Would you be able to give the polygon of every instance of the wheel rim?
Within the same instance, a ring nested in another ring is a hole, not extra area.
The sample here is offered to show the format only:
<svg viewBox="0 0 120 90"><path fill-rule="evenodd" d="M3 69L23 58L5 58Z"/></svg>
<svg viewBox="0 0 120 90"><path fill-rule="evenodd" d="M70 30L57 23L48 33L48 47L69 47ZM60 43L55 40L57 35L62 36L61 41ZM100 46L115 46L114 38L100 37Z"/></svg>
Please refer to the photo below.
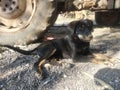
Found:
<svg viewBox="0 0 120 90"><path fill-rule="evenodd" d="M15 32L20 30L24 30L24 28L28 27L31 22L36 10L37 4L37 0L0 0L0 32L3 33L8 33L6 32L10 33Z"/></svg>

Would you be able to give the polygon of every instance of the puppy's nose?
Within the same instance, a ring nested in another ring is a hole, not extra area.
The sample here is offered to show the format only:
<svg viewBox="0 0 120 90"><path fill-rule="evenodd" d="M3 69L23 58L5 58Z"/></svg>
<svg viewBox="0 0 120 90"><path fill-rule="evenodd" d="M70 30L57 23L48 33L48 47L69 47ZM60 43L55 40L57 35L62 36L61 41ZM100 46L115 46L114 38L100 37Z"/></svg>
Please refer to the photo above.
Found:
<svg viewBox="0 0 120 90"><path fill-rule="evenodd" d="M93 38L93 35L91 35L87 36L91 39Z"/></svg>

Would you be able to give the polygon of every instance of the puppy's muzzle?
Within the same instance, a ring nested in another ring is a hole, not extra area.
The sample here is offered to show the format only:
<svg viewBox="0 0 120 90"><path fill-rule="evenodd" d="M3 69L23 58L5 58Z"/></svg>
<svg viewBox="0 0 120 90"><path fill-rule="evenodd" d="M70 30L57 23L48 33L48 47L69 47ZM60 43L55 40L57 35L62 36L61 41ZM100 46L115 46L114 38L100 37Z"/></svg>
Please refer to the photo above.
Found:
<svg viewBox="0 0 120 90"><path fill-rule="evenodd" d="M87 35L89 36L85 36L84 39L86 42L90 42L93 38L93 36L91 35Z"/></svg>
<svg viewBox="0 0 120 90"><path fill-rule="evenodd" d="M93 39L93 35L88 35L89 40L92 40Z"/></svg>

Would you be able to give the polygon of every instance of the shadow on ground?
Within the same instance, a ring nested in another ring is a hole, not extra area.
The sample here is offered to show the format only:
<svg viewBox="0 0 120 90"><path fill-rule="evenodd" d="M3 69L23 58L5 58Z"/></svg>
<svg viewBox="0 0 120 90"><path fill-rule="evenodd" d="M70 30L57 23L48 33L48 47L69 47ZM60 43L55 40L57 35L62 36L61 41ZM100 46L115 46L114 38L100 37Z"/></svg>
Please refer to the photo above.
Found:
<svg viewBox="0 0 120 90"><path fill-rule="evenodd" d="M113 56L117 54L118 52L119 54L120 48L120 26L115 26L117 27L110 27L98 28L96 29L95 27L95 32L93 32L93 34L94 38L92 43L93 47L97 47L102 50L100 51L103 53L109 54L107 55Z"/></svg>

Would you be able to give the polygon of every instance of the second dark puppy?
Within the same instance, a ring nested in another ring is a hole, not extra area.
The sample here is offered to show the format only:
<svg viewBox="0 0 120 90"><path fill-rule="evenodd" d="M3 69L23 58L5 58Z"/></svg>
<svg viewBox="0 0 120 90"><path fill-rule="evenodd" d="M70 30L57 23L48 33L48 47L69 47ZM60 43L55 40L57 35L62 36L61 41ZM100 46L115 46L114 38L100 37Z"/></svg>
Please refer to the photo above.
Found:
<svg viewBox="0 0 120 90"><path fill-rule="evenodd" d="M89 48L90 42L92 38L93 26L93 22L91 20L85 19L86 20L82 20L70 23L70 27L72 27L71 31L73 33L70 35L66 35L64 38L51 40L50 41L46 41L41 44L36 48L30 51L21 50L21 49L10 46L5 45L5 46L21 53L27 55L29 55L33 53L37 53L40 57L40 58L37 63L37 69L40 74L44 73L43 72L42 67L43 69L44 64L51 61L51 60L55 58L55 59L60 60L58 59L69 58L74 58L75 54L78 53L84 55L85 53L85 55L89 53Z"/></svg>

